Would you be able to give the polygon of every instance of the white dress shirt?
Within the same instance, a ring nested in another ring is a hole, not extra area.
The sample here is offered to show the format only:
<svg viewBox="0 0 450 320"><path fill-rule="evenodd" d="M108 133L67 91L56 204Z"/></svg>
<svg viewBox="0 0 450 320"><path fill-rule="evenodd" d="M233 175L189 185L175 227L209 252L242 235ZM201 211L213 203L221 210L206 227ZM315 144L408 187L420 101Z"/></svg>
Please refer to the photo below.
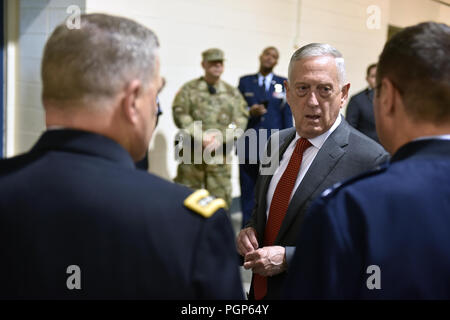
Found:
<svg viewBox="0 0 450 320"><path fill-rule="evenodd" d="M439 135L429 136L425 136L418 138L414 139L413 141L425 140L429 139L444 140L450 140L450 134L446 135Z"/></svg>
<svg viewBox="0 0 450 320"><path fill-rule="evenodd" d="M66 129L66 127L57 125L51 125L53 126L48 126L46 129L47 131L62 130Z"/></svg>
<svg viewBox="0 0 450 320"><path fill-rule="evenodd" d="M340 114L330 129L324 133L312 139L308 139L312 146L305 150L300 168L294 187L292 194L291 192L290 201L307 172L318 152L332 132L338 127L342 120ZM279 167L275 171L270 183L266 197L267 204L266 219L268 218L272 199L277 185L287 167L297 142L301 138L297 132L295 137L289 145L283 155Z"/></svg>
<svg viewBox="0 0 450 320"><path fill-rule="evenodd" d="M262 86L264 79L265 89L267 91L268 91L270 87L271 82L273 78L273 73L271 73L264 77L262 74L258 73L258 85L261 86Z"/></svg>

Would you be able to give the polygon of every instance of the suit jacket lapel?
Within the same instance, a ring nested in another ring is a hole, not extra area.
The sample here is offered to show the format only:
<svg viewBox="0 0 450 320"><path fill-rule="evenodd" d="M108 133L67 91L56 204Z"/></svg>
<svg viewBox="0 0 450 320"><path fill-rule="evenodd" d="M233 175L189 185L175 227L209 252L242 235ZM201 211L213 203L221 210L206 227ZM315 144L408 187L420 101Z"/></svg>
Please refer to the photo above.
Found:
<svg viewBox="0 0 450 320"><path fill-rule="evenodd" d="M319 151L295 193L290 203L284 219L277 237L275 241L277 243L288 230L292 223L293 219L296 219L299 215L303 215L305 212L301 209L317 189L326 179L339 160L346 152L344 148L348 143L349 129L347 124L343 118L341 123L331 135L327 139Z"/></svg>

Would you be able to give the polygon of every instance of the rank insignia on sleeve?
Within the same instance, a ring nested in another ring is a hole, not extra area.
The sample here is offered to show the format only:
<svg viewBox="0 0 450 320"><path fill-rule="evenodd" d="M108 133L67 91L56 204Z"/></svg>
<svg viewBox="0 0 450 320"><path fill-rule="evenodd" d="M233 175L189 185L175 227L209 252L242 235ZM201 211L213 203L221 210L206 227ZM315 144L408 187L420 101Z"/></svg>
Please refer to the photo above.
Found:
<svg viewBox="0 0 450 320"><path fill-rule="evenodd" d="M196 191L187 197L184 201L184 205L188 208L206 218L208 218L214 214L219 208L225 208L226 204L224 200L220 198L216 198L210 195L208 191L204 189Z"/></svg>

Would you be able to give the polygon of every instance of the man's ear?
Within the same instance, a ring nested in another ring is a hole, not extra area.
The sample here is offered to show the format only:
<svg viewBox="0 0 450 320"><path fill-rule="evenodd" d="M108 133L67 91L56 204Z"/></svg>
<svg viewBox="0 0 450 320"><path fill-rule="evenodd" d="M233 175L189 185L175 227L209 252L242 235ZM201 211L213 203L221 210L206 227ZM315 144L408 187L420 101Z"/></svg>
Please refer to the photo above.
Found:
<svg viewBox="0 0 450 320"><path fill-rule="evenodd" d="M142 89L142 85L140 80L133 80L128 84L124 90L124 94L121 101L121 106L123 113L128 121L135 123L138 121L138 111L136 105L138 99Z"/></svg>
<svg viewBox="0 0 450 320"><path fill-rule="evenodd" d="M289 84L288 80L284 80L284 85L286 92L286 96L289 92L290 88L289 89Z"/></svg>
<svg viewBox="0 0 450 320"><path fill-rule="evenodd" d="M284 85L286 93L285 97L286 101L291 107L292 108L290 93L291 93L291 88L289 86L289 82L288 80L284 80Z"/></svg>
<svg viewBox="0 0 450 320"><path fill-rule="evenodd" d="M347 100L348 98L349 90L351 85L349 84L351 83L348 83L342 87L341 92L341 102L340 107L342 108Z"/></svg>
<svg viewBox="0 0 450 320"><path fill-rule="evenodd" d="M383 115L391 116L395 113L396 109L396 104L395 102L398 91L393 84L388 78L383 78L381 82L381 86L378 99L379 99L380 111Z"/></svg>
<svg viewBox="0 0 450 320"><path fill-rule="evenodd" d="M205 61L203 61L202 60L201 65L204 70L206 70L206 65Z"/></svg>

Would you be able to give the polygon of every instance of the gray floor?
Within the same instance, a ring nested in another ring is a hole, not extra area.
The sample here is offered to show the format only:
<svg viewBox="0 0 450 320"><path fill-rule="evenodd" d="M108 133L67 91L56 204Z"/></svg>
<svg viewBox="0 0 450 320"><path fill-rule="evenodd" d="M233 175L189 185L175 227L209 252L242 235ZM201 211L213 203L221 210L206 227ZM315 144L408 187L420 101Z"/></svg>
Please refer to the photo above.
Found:
<svg viewBox="0 0 450 320"><path fill-rule="evenodd" d="M240 230L242 221L242 213L239 211L231 213L231 219L236 236ZM250 270L246 270L242 267L240 267L243 286L246 293L248 293L250 285L251 279L251 272Z"/></svg>

